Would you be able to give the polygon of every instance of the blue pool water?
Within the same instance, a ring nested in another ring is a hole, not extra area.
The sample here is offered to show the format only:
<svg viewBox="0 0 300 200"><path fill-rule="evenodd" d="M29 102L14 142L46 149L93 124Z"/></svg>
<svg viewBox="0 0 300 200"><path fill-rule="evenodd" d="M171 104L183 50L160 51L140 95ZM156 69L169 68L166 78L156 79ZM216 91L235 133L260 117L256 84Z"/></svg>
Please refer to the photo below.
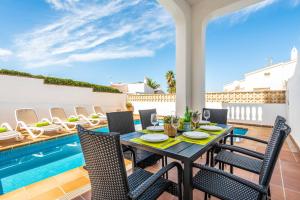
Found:
<svg viewBox="0 0 300 200"><path fill-rule="evenodd" d="M84 165L84 160L80 144L78 134L67 136L51 140L41 142L5 151L0 152L0 195L39 181L47 178ZM93 130L99 132L109 132L108 127L103 127ZM140 121L135 119L136 130L140 129Z"/></svg>
<svg viewBox="0 0 300 200"><path fill-rule="evenodd" d="M44 179L84 165L84 161L78 136L76 134L55 139L37 143L14 149L0 152L0 195ZM108 128L106 127L95 130L101 132L107 132Z"/></svg>
<svg viewBox="0 0 300 200"><path fill-rule="evenodd" d="M47 178L84 165L84 160L78 136L75 133L74 135L66 136L21 147L10 150L0 152L0 195L39 181ZM108 132L108 127L103 127L95 130L101 132ZM137 129L140 129L140 121L136 120L135 123ZM241 130L234 129L236 133L240 132Z"/></svg>
<svg viewBox="0 0 300 200"><path fill-rule="evenodd" d="M248 129L242 128L234 128L233 133L233 134L240 135L246 135L248 133ZM234 138L234 142L239 142L243 140L240 138Z"/></svg>

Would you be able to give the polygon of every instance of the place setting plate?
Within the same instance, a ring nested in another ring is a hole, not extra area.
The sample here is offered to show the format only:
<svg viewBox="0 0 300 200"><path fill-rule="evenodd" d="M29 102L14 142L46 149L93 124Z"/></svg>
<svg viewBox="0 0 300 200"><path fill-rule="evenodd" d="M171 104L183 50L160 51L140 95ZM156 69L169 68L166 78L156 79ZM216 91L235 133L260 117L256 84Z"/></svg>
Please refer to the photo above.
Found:
<svg viewBox="0 0 300 200"><path fill-rule="evenodd" d="M189 131L187 132L183 132L183 136L184 136L191 139L205 139L209 137L209 134L203 132L193 131Z"/></svg>
<svg viewBox="0 0 300 200"><path fill-rule="evenodd" d="M165 131L164 130L164 126L150 126L146 128L148 131L159 132Z"/></svg>
<svg viewBox="0 0 300 200"><path fill-rule="evenodd" d="M203 125L198 128L209 131L218 131L223 130L223 128L218 126L210 125Z"/></svg>
<svg viewBox="0 0 300 200"><path fill-rule="evenodd" d="M210 121L202 120L200 120L199 123L200 124L204 125L212 123Z"/></svg>
<svg viewBox="0 0 300 200"><path fill-rule="evenodd" d="M146 134L141 136L140 139L144 141L149 142L156 143L163 142L169 139L170 138L166 135L164 134L160 134L156 133L154 134Z"/></svg>

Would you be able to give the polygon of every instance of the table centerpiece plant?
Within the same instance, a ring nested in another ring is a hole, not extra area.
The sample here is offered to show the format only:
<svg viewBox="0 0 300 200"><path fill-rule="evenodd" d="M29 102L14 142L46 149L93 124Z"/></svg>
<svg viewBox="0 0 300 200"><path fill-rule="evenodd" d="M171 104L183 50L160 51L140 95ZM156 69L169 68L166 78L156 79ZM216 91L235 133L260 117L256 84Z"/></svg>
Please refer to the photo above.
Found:
<svg viewBox="0 0 300 200"><path fill-rule="evenodd" d="M134 109L133 104L131 102L127 102L126 105L126 107L128 111L132 111L133 113Z"/></svg>
<svg viewBox="0 0 300 200"><path fill-rule="evenodd" d="M183 130L186 131L190 131L191 129L191 123L192 113L189 109L187 105L186 108L183 119Z"/></svg>
<svg viewBox="0 0 300 200"><path fill-rule="evenodd" d="M175 137L177 132L177 129L172 126L172 121L173 119L173 123L178 123L179 119L178 117L166 116L163 118L164 126L164 133L168 135L170 137Z"/></svg>

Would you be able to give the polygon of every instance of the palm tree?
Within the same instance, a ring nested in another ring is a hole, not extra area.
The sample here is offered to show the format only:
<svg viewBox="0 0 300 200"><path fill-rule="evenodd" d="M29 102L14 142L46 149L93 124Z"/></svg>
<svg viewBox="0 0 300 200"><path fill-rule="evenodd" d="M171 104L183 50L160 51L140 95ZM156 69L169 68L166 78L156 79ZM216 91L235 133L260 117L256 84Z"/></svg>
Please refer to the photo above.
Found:
<svg viewBox="0 0 300 200"><path fill-rule="evenodd" d="M171 94L176 93L176 84L175 75L173 71L171 70L167 72L165 76L167 81L168 88L168 92Z"/></svg>
<svg viewBox="0 0 300 200"><path fill-rule="evenodd" d="M160 86L161 85L157 83L157 82L150 78L146 78L146 83L150 88L154 89L154 90L159 88Z"/></svg>

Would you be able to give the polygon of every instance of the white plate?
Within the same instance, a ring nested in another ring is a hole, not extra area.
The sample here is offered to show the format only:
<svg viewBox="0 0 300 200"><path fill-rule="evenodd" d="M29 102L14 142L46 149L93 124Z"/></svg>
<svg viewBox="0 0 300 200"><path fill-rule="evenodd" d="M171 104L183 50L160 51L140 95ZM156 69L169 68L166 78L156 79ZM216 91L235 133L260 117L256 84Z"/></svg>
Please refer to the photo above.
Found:
<svg viewBox="0 0 300 200"><path fill-rule="evenodd" d="M206 133L202 132L191 131L189 132L185 132L182 134L186 137L193 139L204 139L209 137L210 136Z"/></svg>
<svg viewBox="0 0 300 200"><path fill-rule="evenodd" d="M147 130L151 131L158 132L164 131L164 126L150 126L146 128L148 129Z"/></svg>
<svg viewBox="0 0 300 200"><path fill-rule="evenodd" d="M146 134L144 135L143 135L139 138L141 139L148 142L154 142L152 143L161 142L168 140L169 137L167 135L163 134Z"/></svg>
<svg viewBox="0 0 300 200"><path fill-rule="evenodd" d="M201 120L200 119L199 124L209 124L210 122L211 121Z"/></svg>
<svg viewBox="0 0 300 200"><path fill-rule="evenodd" d="M200 126L200 129L211 131L219 131L223 129L222 127L217 126L203 125L204 126Z"/></svg>

